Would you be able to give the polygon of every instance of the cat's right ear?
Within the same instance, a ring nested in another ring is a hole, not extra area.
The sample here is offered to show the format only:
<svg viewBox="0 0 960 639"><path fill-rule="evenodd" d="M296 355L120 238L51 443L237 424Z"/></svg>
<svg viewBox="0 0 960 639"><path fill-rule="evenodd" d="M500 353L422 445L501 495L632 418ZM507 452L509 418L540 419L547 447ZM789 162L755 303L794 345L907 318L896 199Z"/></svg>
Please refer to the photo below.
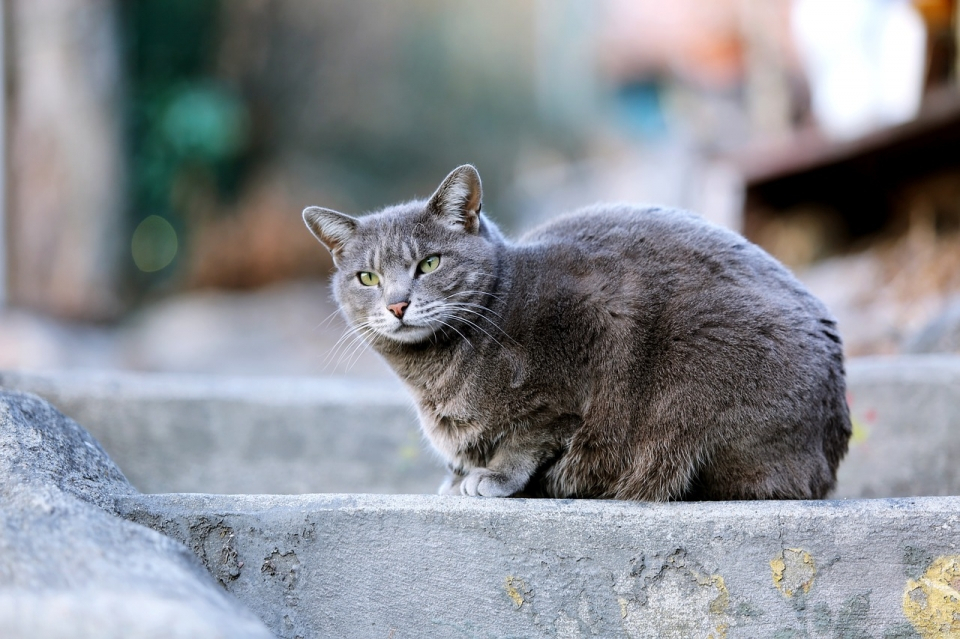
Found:
<svg viewBox="0 0 960 639"><path fill-rule="evenodd" d="M307 207L303 212L303 218L307 227L311 232L331 253L336 263L344 245L356 234L357 224L356 219L339 212L319 207Z"/></svg>

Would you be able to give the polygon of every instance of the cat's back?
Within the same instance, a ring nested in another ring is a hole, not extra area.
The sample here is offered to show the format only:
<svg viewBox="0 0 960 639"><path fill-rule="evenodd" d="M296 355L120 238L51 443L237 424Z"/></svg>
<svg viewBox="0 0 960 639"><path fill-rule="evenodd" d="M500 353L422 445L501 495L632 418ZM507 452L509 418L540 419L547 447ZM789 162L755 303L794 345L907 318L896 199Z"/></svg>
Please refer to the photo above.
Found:
<svg viewBox="0 0 960 639"><path fill-rule="evenodd" d="M770 346L779 358L817 367L823 357L839 358L842 350L834 319L824 305L779 262L740 235L709 222L695 214L676 209L607 204L583 209L538 227L523 237L519 249L526 254L526 262L546 274L535 281L538 291L551 290L558 296L577 298L579 304L596 310L582 315L628 324L633 333L659 342L675 344L668 351L686 348L700 359L747 362L751 354L765 358Z"/></svg>
<svg viewBox="0 0 960 639"><path fill-rule="evenodd" d="M589 259L593 256L604 258L614 255L621 259L654 259L661 263L687 263L692 257L723 256L735 262L753 262L761 269L778 266L765 253L738 234L713 224L698 215L680 209L622 204L606 204L584 208L554 219L528 232L520 240L523 245L560 249L560 252L574 251Z"/></svg>
<svg viewBox="0 0 960 639"><path fill-rule="evenodd" d="M618 281L620 293L635 289L636 294L653 291L684 297L726 296L736 290L736 297L763 298L777 306L795 307L798 302L814 314L827 314L825 307L800 284L789 271L767 253L738 234L711 223L696 214L677 209L614 204L589 207L560 217L532 230L521 238L521 246L548 270L570 274L587 273Z"/></svg>

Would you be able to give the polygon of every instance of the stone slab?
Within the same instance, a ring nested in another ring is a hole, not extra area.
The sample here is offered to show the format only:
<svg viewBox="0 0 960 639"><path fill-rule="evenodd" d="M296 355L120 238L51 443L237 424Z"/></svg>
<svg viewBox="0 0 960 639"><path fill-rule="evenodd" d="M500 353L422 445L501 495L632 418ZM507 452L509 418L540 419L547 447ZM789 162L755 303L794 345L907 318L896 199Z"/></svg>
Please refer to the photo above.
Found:
<svg viewBox="0 0 960 639"><path fill-rule="evenodd" d="M960 497L875 500L650 504L619 502L354 495L267 496L133 495L116 500L121 514L190 546L225 586L282 637L334 636L344 638L468 637L659 638L725 637L912 637L959 636L960 621Z"/></svg>

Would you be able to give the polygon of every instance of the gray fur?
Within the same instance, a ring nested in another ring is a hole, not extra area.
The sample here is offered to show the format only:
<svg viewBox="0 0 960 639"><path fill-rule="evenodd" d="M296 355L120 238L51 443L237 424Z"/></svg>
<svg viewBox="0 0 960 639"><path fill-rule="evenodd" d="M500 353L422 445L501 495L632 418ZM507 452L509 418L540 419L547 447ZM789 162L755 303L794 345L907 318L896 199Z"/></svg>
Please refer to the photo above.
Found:
<svg viewBox="0 0 960 639"><path fill-rule="evenodd" d="M832 315L777 261L742 237L680 210L624 205L595 205L548 223L512 243L480 211L480 179L472 166L455 169L430 199L400 204L359 219L311 207L303 213L309 228L335 255L334 294L350 324L392 367L414 395L425 435L452 471L442 493L494 496L514 495L651 500L793 498L822 498L831 490L851 432L840 338ZM420 260L439 254L440 267L426 274L417 271ZM362 270L378 274L378 286L363 286L356 275ZM410 303L400 320L386 308L402 300Z"/></svg>

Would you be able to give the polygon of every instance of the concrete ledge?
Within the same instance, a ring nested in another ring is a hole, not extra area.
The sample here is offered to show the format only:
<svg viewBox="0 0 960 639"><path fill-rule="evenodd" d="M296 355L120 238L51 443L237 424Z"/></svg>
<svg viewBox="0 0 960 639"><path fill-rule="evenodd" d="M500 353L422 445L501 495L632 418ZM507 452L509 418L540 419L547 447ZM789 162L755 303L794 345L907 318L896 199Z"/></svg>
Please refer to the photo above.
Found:
<svg viewBox="0 0 960 639"><path fill-rule="evenodd" d="M413 404L398 382L391 380L352 380L332 378L238 378L192 375L69 372L39 373L0 372L0 385L35 393L87 428L122 469L129 480L140 492L271 493L349 492L403 493L434 493L442 480L444 469L422 442Z"/></svg>
<svg viewBox="0 0 960 639"><path fill-rule="evenodd" d="M38 393L89 430L141 492L266 493L435 493L444 473L440 465L422 441L410 399L394 380L238 378L119 373L93 374L83 372L36 374L0 372L0 385ZM960 494L960 405L960 356L914 356L852 360L848 364L848 383L855 430L850 452L840 467L836 497L880 497Z"/></svg>
<svg viewBox="0 0 960 639"><path fill-rule="evenodd" d="M618 502L484 499L427 496L136 494L120 476L105 484L100 471L69 474L52 484L67 497L50 508L26 498L20 473L63 468L36 455L33 439L8 430L7 438L31 454L11 457L0 515L0 548L20 548L8 553L0 612L22 636L35 636L46 611L83 612L87 596L106 623L113 618L150 625L180 615L188 628L199 623L152 599L155 617L129 613L138 600L112 584L145 562L125 551L110 559L122 567L104 577L83 567L83 587L47 547L84 562L93 554L71 552L74 536L91 533L89 522L71 529L45 523L52 515L77 515L77 522L102 520L128 544L137 535L158 548L187 548L156 579L174 581L187 574L193 552L216 580L280 637L783 637L960 637L960 497L784 502L652 504ZM332 487L345 476L350 491L433 489L440 472L423 450L404 391L388 383L381 388L328 380L233 380L125 375L0 375L0 384L39 392L89 427L126 472L159 491L182 482L199 491ZM841 466L839 494L929 494L960 491L960 358L922 357L850 362L849 377L856 432L849 457ZM44 591L23 576L47 561L64 582ZM257 633L244 611L215 588L204 595ZM22 420L64 425L63 419L37 401ZM110 468L98 445L69 423L82 445L57 445L63 452L92 450ZM69 510L95 476L96 503Z"/></svg>
<svg viewBox="0 0 960 639"><path fill-rule="evenodd" d="M112 510L115 497L136 493L96 441L83 429L36 396L0 389L0 637L7 639L153 639L163 637L191 637L265 639L271 635L264 625L215 584L195 556L186 548L167 537L118 517Z"/></svg>
<svg viewBox="0 0 960 639"><path fill-rule="evenodd" d="M878 500L653 504L614 502L486 499L424 496L328 495L282 496L136 495L117 498L120 514L179 540L198 553L212 574L280 636L393 637L789 637L910 637L957 636L960 626L960 497Z"/></svg>

